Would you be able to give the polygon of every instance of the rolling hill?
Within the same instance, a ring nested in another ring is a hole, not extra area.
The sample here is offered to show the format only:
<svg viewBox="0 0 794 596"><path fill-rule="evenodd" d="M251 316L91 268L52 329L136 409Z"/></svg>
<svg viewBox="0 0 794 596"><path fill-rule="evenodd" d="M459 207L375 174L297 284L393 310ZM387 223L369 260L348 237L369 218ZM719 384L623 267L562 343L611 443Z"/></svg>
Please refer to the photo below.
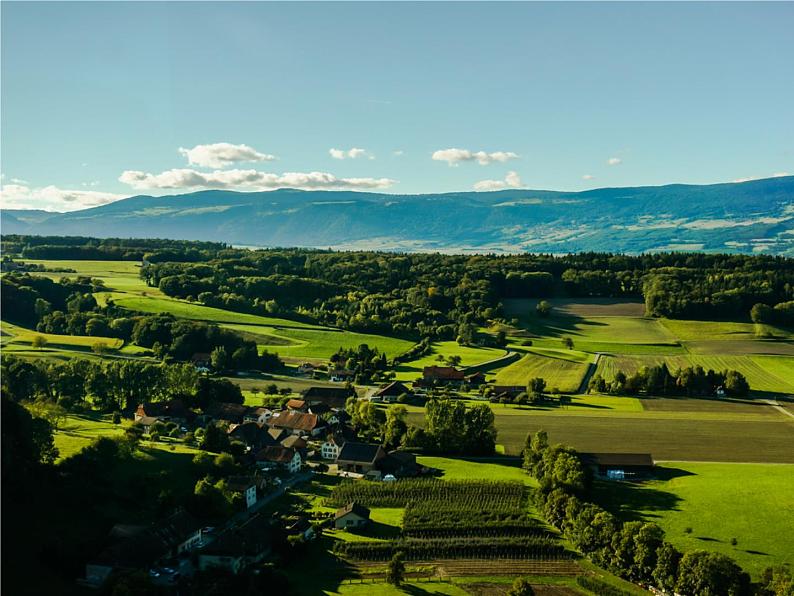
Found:
<svg viewBox="0 0 794 596"><path fill-rule="evenodd" d="M794 255L794 175L739 183L598 189L580 192L514 189L491 192L460 192L440 194L405 195L339 191L305 191L290 189L248 193L212 190L169 196L135 196L106 205L74 212L45 214L16 210L3 212L2 233L89 235L103 237L160 237L217 241L260 247L295 246L349 249L422 250L496 252L573 252L594 250L631 253L664 250L696 250Z"/></svg>

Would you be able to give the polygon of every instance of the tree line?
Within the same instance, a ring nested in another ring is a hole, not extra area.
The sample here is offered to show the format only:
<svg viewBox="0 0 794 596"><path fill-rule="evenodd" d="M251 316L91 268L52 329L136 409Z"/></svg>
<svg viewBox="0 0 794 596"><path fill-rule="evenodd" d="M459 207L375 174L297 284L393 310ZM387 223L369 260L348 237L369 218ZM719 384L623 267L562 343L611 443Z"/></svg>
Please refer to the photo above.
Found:
<svg viewBox="0 0 794 596"><path fill-rule="evenodd" d="M641 393L657 396L715 396L722 390L726 396L743 397L749 395L750 387L745 375L735 370L715 371L711 369L706 370L700 365L678 369L671 372L665 363L642 368L629 376L621 370L616 371L612 381L607 381L599 373L593 376L588 385L588 392L618 395L637 395Z"/></svg>
<svg viewBox="0 0 794 596"><path fill-rule="evenodd" d="M217 402L244 403L244 398L238 386L227 379L214 379L199 375L192 365L155 363L133 360L96 361L82 359L71 359L63 362L40 359L28 360L5 355L0 365L2 394L15 402L41 402L60 406L68 410L95 409L108 413L131 409L144 402L155 402L178 398L184 400L186 406L204 409Z"/></svg>
<svg viewBox="0 0 794 596"><path fill-rule="evenodd" d="M638 521L624 522L594 503L587 501L590 478L576 451L565 445L549 445L546 432L539 431L527 436L524 452L524 468L539 481L540 487L535 493L538 507L549 522L562 531L575 546L596 564L632 582L654 585L668 593L743 596L751 594L750 577L730 558L721 554L705 551L681 552L665 540L663 531L657 524Z"/></svg>

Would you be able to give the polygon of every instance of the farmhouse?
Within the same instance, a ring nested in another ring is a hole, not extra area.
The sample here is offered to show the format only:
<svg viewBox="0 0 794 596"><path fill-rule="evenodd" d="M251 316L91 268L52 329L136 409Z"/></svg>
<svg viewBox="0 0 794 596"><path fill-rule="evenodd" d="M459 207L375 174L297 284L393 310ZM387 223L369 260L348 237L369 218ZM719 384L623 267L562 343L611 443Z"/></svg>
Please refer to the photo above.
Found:
<svg viewBox="0 0 794 596"><path fill-rule="evenodd" d="M355 372L345 369L338 369L329 371L329 380L333 382L343 382L352 381L355 376Z"/></svg>
<svg viewBox="0 0 794 596"><path fill-rule="evenodd" d="M306 449L307 445L307 441L303 438L297 435L290 435L281 441L281 445L288 448L292 448L301 451Z"/></svg>
<svg viewBox="0 0 794 596"><path fill-rule="evenodd" d="M150 417L157 417L175 421L175 422L184 423L190 421L195 417L195 413L180 399L173 399L163 402L148 402L139 404L133 416L134 421L138 422L141 418Z"/></svg>
<svg viewBox="0 0 794 596"><path fill-rule="evenodd" d="M494 385L492 388L492 400L494 399L498 400L504 397L512 400L522 393L526 392L527 388L526 386L514 385Z"/></svg>
<svg viewBox="0 0 794 596"><path fill-rule="evenodd" d="M140 426L145 434L149 434L152 426L156 423L160 422L160 418L152 416L146 416L138 419L136 424Z"/></svg>
<svg viewBox="0 0 794 596"><path fill-rule="evenodd" d="M225 402L217 402L208 408L208 414L215 419L225 421L231 424L238 424L242 423L248 409L247 407L241 404L237 404Z"/></svg>
<svg viewBox="0 0 794 596"><path fill-rule="evenodd" d="M299 435L304 434L315 436L319 434L325 426L325 422L316 415L306 413L291 411L283 411L273 415L269 421L269 425L274 428L284 429L293 434Z"/></svg>
<svg viewBox="0 0 794 596"><path fill-rule="evenodd" d="M331 409L342 410L346 407L346 400L351 397L355 397L357 392L351 387L327 387L315 386L307 389L302 392L302 399L311 405L322 403L326 405Z"/></svg>
<svg viewBox="0 0 794 596"><path fill-rule="evenodd" d="M426 384L449 384L462 383L465 379L465 373L451 366L447 367L439 366L426 366L423 369L422 381Z"/></svg>
<svg viewBox="0 0 794 596"><path fill-rule="evenodd" d="M278 445L266 447L259 452L255 457L258 467L265 469L282 469L294 474L299 471L302 461L301 456L298 450Z"/></svg>
<svg viewBox="0 0 794 596"><path fill-rule="evenodd" d="M300 536L307 541L314 539L315 535L314 527L312 525L308 517L304 515L284 519L286 535L293 535Z"/></svg>
<svg viewBox="0 0 794 596"><path fill-rule="evenodd" d="M649 476L653 471L654 463L651 455L647 453L582 453L580 456L583 463L587 466L596 474L602 477L618 480L628 479Z"/></svg>
<svg viewBox="0 0 794 596"><path fill-rule="evenodd" d="M271 410L265 407L259 407L255 408L249 408L246 412L243 418L244 422L257 422L260 424L266 424L269 420L273 413Z"/></svg>
<svg viewBox="0 0 794 596"><path fill-rule="evenodd" d="M161 558L171 557L193 550L201 541L201 524L185 511L180 509L161 522L147 526L116 525L110 531L107 546L98 556L86 564L86 576L82 583L94 587L101 587L115 571L135 570L149 567Z"/></svg>
<svg viewBox="0 0 794 596"><path fill-rule="evenodd" d="M311 363L307 362L300 364L297 368L297 373L303 375L313 376L314 373L317 367Z"/></svg>
<svg viewBox="0 0 794 596"><path fill-rule="evenodd" d="M270 553L273 540L273 528L268 517L263 515L258 515L251 518L238 527L229 529L221 533L217 539L200 550L198 554L198 566L201 571L212 569L221 569L237 574L247 566L260 562Z"/></svg>
<svg viewBox="0 0 794 596"><path fill-rule="evenodd" d="M253 479L243 476L239 476L237 477L231 477L226 480L226 489L234 493L242 495L248 510L250 508L257 503L257 489L256 484Z"/></svg>
<svg viewBox="0 0 794 596"><path fill-rule="evenodd" d="M422 468L416 461L416 456L410 452L399 450L395 450L388 453L386 457L382 459L378 462L377 467L384 475L390 475L396 478L413 477L417 476L422 472Z"/></svg>
<svg viewBox="0 0 794 596"><path fill-rule="evenodd" d="M398 381L394 381L376 390L371 394L370 399L372 401L381 401L387 403L395 403L400 395L411 395L411 390L402 383Z"/></svg>
<svg viewBox="0 0 794 596"><path fill-rule="evenodd" d="M367 508L355 502L348 503L348 505L337 510L334 517L334 526L336 529L355 528L359 528L367 525L370 520L370 510Z"/></svg>
<svg viewBox="0 0 794 596"><path fill-rule="evenodd" d="M291 411L306 412L308 405L304 400L294 399L289 399L286 404L286 408Z"/></svg>
<svg viewBox="0 0 794 596"><path fill-rule="evenodd" d="M386 453L381 445L347 441L342 447L336 460L336 463L340 471L344 471L364 474L377 469L377 465L379 461L386 457Z"/></svg>
<svg viewBox="0 0 794 596"><path fill-rule="evenodd" d="M470 385L474 387L478 387L486 382L486 377L484 373L480 371L472 373L465 376L465 382Z"/></svg>
<svg viewBox="0 0 794 596"><path fill-rule="evenodd" d="M347 425L338 424L333 427L332 431L327 434L326 438L321 447L321 456L323 459L336 460L343 445L348 441L357 439L356 431Z"/></svg>
<svg viewBox="0 0 794 596"><path fill-rule="evenodd" d="M246 423L231 426L228 435L231 440L236 440L245 444L250 450L257 451L266 446L278 444L268 433L268 429L256 422L246 422Z"/></svg>

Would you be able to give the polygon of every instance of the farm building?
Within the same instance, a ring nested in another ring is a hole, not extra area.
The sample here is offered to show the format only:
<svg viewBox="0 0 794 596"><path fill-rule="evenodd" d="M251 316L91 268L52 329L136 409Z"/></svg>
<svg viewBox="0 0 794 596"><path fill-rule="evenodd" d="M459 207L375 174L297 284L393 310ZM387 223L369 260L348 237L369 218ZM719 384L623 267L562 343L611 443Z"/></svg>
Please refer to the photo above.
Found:
<svg viewBox="0 0 794 596"><path fill-rule="evenodd" d="M256 455L257 466L263 469L284 469L291 473L295 473L299 470L302 463L302 459L299 451L293 448L289 448L278 445L264 448Z"/></svg>
<svg viewBox="0 0 794 596"><path fill-rule="evenodd" d="M368 524L370 520L370 510L367 508L355 502L348 503L348 505L337 510L334 517L334 526L336 529L355 528L359 528Z"/></svg>
<svg viewBox="0 0 794 596"><path fill-rule="evenodd" d="M237 477L231 477L226 480L226 488L231 492L242 495L245 501L247 509L252 507L257 501L257 493L256 484L252 478L241 476Z"/></svg>
<svg viewBox="0 0 794 596"><path fill-rule="evenodd" d="M427 366L423 368L422 379L423 383L428 384L438 383L436 384L461 383L464 381L466 376L464 372L453 367L449 366Z"/></svg>
<svg viewBox="0 0 794 596"><path fill-rule="evenodd" d="M218 538L199 551L198 556L199 569L203 571L209 569L222 569L236 574L249 565L260 562L270 553L273 540L273 527L268 516L258 515L253 517L238 527L225 530Z"/></svg>
<svg viewBox="0 0 794 596"><path fill-rule="evenodd" d="M364 474L377 469L378 462L387 456L386 451L380 445L363 443L348 441L342 446L338 456L336 462L340 471L344 471Z"/></svg>
<svg viewBox="0 0 794 596"><path fill-rule="evenodd" d="M325 422L316 415L293 411L283 411L273 415L270 419L268 424L273 428L284 429L296 435L308 434L314 436L320 433L325 426Z"/></svg>
<svg viewBox="0 0 794 596"><path fill-rule="evenodd" d="M402 383L398 381L394 381L376 390L371 394L370 399L372 401L381 401L387 403L392 403L396 401L400 395L411 395L411 390Z"/></svg>
<svg viewBox="0 0 794 596"><path fill-rule="evenodd" d="M646 477L652 474L654 466L652 455L645 453L584 453L580 456L583 463L591 469L596 475L610 479L619 480Z"/></svg>
<svg viewBox="0 0 794 596"><path fill-rule="evenodd" d="M346 400L350 397L355 397L357 392L351 387L327 387L315 386L307 389L302 392L302 399L310 405L322 403L332 409L344 409L346 405Z"/></svg>

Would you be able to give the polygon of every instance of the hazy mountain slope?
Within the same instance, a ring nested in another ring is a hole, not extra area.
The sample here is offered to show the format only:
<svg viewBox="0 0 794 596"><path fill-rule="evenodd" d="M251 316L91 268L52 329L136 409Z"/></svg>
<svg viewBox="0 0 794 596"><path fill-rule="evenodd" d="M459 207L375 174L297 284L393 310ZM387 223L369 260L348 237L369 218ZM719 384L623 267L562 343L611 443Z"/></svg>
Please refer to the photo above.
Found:
<svg viewBox="0 0 794 596"><path fill-rule="evenodd" d="M164 197L135 196L101 207L45 217L26 217L15 211L3 220L3 232L216 240L246 245L269 246L366 247L414 249L516 251L525 250L559 252L591 250L607 250L633 252L681 248L709 250L794 254L794 176L729 184L597 189L583 192L558 192L514 189L487 193L467 192L419 195L391 195L372 193L284 190L250 193L211 191Z"/></svg>

